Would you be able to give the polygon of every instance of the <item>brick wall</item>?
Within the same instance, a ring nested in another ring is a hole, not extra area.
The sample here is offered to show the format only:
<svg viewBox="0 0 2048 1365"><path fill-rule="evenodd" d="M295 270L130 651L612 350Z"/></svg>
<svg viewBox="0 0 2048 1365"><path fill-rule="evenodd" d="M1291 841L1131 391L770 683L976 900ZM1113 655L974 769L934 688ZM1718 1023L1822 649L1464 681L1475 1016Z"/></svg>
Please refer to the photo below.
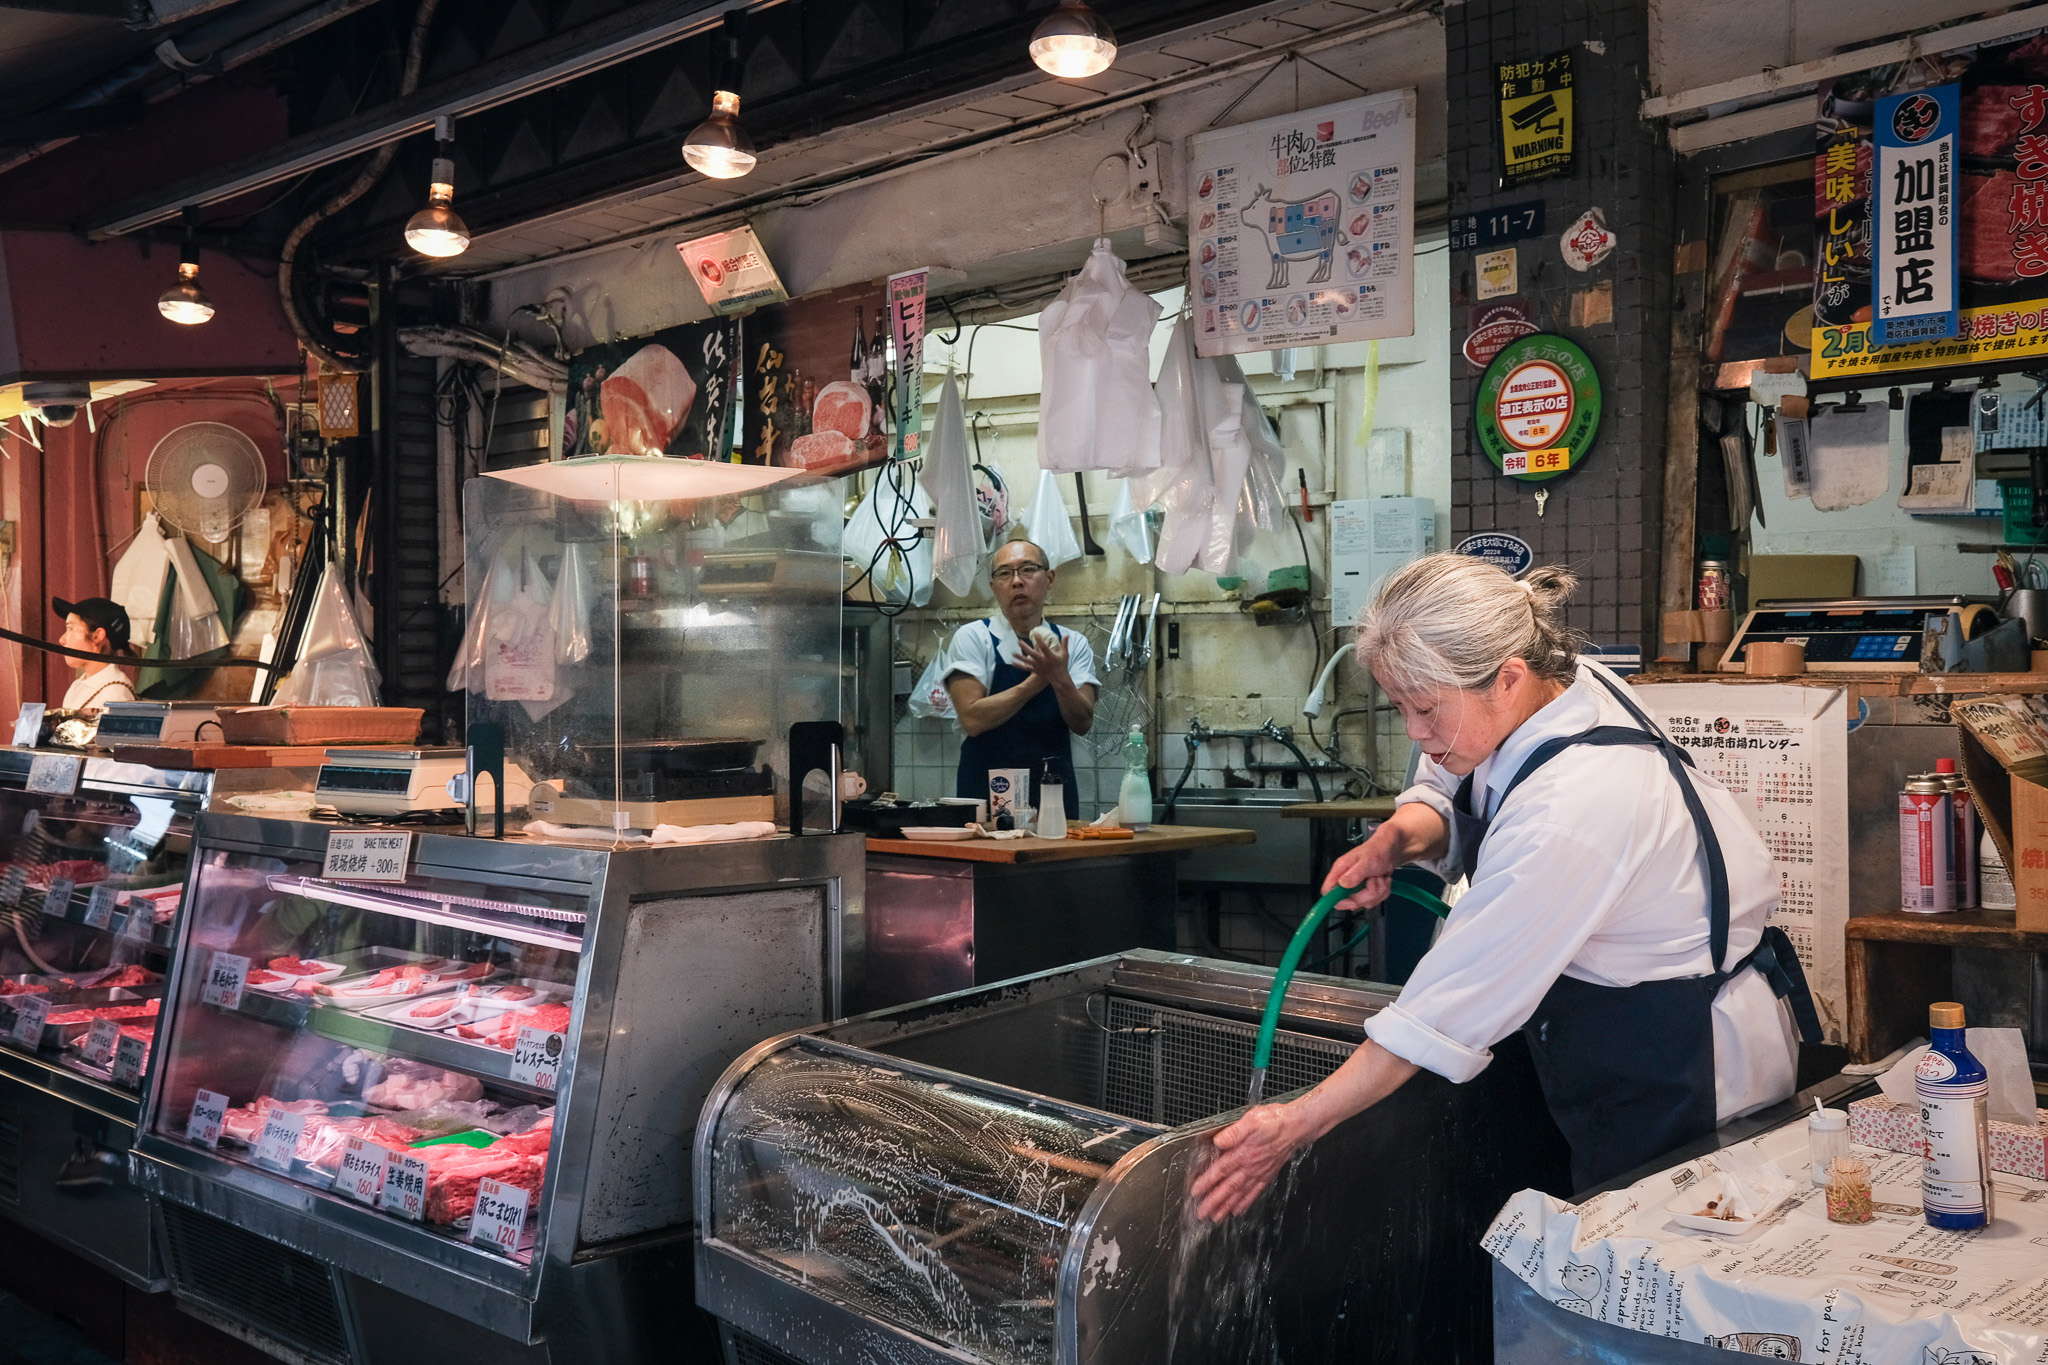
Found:
<svg viewBox="0 0 2048 1365"><path fill-rule="evenodd" d="M1668 353L1673 184L1671 158L1660 127L1643 123L1637 112L1647 84L1647 0L1450 0L1445 9L1451 213L1456 215L1537 199L1547 204L1544 235L1517 243L1521 289L1517 301L1541 329L1572 337L1589 353L1602 380L1605 416L1586 464L1549 484L1550 496L1540 519L1530 484L1501 476L1477 445L1470 417L1479 373L1457 351L1471 327L1474 252L1458 251L1452 258L1453 541L1475 531L1503 529L1530 542L1539 563L1563 562L1583 576L1572 623L1599 643L1654 646ZM1576 162L1570 175L1501 189L1494 63L1534 59L1568 48L1573 52ZM1583 274L1564 265L1558 237L1585 209L1598 206L1620 242L1606 261ZM1573 327L1573 295L1605 285L1612 287L1612 321Z"/></svg>

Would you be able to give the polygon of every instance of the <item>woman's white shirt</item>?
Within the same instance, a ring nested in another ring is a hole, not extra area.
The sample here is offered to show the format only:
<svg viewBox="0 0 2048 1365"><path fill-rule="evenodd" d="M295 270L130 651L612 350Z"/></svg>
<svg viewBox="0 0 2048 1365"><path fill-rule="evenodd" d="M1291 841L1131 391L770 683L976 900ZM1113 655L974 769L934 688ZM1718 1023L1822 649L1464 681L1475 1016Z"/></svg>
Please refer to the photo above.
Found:
<svg viewBox="0 0 2048 1365"><path fill-rule="evenodd" d="M68 686L63 702L65 710L100 709L111 702L132 701L136 699L129 679L115 664L107 664L98 669L81 675Z"/></svg>
<svg viewBox="0 0 2048 1365"><path fill-rule="evenodd" d="M1526 1024L1559 974L1610 987L1712 974L1707 892L1698 835L1663 757L1654 747L1572 746L1555 755L1518 787L1504 810L1500 798L1539 743L1604 725L1642 728L1590 673L1603 667L1584 662L1578 681L1516 730L1473 774L1474 804L1495 815L1484 841L1485 861L1394 1004L1367 1022L1366 1033L1389 1051L1458 1083L1473 1078L1491 1061L1490 1047ZM1746 969L1723 986L1712 1006L1717 1112L1722 1121L1784 1098L1795 1090L1797 1042L1789 1013L1760 973ZM1724 852L1730 890L1730 931L1725 966L1752 952L1779 897L1778 878L1767 850L1731 794L1711 777L1690 773ZM1450 802L1462 780L1423 757L1413 786L1397 800L1430 804L1452 825L1453 846L1436 870L1455 880L1460 860Z"/></svg>

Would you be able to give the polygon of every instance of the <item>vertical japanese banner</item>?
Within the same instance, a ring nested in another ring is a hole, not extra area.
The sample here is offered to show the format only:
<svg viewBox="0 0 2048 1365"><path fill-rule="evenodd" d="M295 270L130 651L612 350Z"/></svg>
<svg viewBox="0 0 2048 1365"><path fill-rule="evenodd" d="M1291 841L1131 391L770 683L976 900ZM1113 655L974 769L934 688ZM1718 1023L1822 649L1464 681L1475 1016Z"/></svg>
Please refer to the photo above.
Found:
<svg viewBox="0 0 2048 1365"><path fill-rule="evenodd" d="M1913 59L1821 81L1815 130L1815 253L1811 377L1825 379L1960 367L1981 368L2048 358L2048 29L1991 44L1945 52L1930 50ZM1929 68L1939 69L1947 84L1923 88ZM1943 231L1940 192L1946 183L1950 220Z"/></svg>
<svg viewBox="0 0 2048 1365"><path fill-rule="evenodd" d="M926 325L926 299L929 271L922 268L888 277L889 322L895 361L895 442L894 457L899 459L919 453L923 407L922 359Z"/></svg>
<svg viewBox="0 0 2048 1365"><path fill-rule="evenodd" d="M1829 1041L1840 1042L1847 1019L1845 926L1849 913L1846 690L1837 688L1784 684L1749 686L1674 683L1635 687L1631 693L1705 773L1729 789L1765 844L1779 878L1779 902L1768 922L1783 929L1795 948Z"/></svg>
<svg viewBox="0 0 2048 1365"><path fill-rule="evenodd" d="M1874 242L1872 343L1882 346L1955 337L1958 324L1958 273L1956 192L1956 147L1960 117L1959 87L1951 84L1887 97L1877 102L1875 121L1876 162L1871 219Z"/></svg>

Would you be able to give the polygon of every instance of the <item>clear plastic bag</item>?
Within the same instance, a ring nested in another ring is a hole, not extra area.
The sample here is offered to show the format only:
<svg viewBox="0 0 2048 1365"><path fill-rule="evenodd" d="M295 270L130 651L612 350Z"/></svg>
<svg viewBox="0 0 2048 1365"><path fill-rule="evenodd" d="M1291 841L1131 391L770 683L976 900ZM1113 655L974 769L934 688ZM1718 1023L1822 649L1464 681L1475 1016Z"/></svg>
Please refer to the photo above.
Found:
<svg viewBox="0 0 2048 1365"><path fill-rule="evenodd" d="M933 580L931 543L912 522L931 515L931 503L913 469L900 461L880 466L873 486L847 522L842 539L842 554L868 575L877 593L890 603L928 604Z"/></svg>
<svg viewBox="0 0 2048 1365"><path fill-rule="evenodd" d="M1042 314L1038 328L1042 376L1037 450L1041 469L1058 472L1097 470L1143 471L1160 464L1159 410L1150 382L1149 341L1162 310L1156 302L1127 282L1124 266L1105 239L1097 239L1088 261Z"/></svg>
<svg viewBox="0 0 2048 1365"><path fill-rule="evenodd" d="M953 719L955 712L950 695L945 685L946 669L945 665L950 651L942 647L933 656L923 671L907 700L907 709L912 716L919 719Z"/></svg>
<svg viewBox="0 0 2048 1365"><path fill-rule="evenodd" d="M949 371L943 383L930 448L924 459L922 480L930 494L935 522L932 550L933 571L938 581L956 595L966 596L973 588L986 547L982 537L980 512L972 484L966 431L955 376Z"/></svg>
<svg viewBox="0 0 2048 1365"><path fill-rule="evenodd" d="M276 690L271 701L275 705L378 706L380 677L343 591L337 567L330 561L322 574L302 640L297 664Z"/></svg>
<svg viewBox="0 0 2048 1365"><path fill-rule="evenodd" d="M1028 538L1046 552L1048 567L1055 569L1082 556L1082 550L1058 485L1057 476L1049 470L1041 472L1035 496L1023 519Z"/></svg>
<svg viewBox="0 0 2048 1365"><path fill-rule="evenodd" d="M595 597L592 577L584 562L584 551L579 543L569 542L563 548L549 616L549 623L556 636L556 661L562 664L582 663L588 656L591 648L590 619Z"/></svg>
<svg viewBox="0 0 2048 1365"><path fill-rule="evenodd" d="M1135 506L1131 491L1132 481L1128 479L1117 480L1117 495L1109 520L1109 538L1125 550L1137 564L1149 564L1153 553L1152 535L1147 510Z"/></svg>

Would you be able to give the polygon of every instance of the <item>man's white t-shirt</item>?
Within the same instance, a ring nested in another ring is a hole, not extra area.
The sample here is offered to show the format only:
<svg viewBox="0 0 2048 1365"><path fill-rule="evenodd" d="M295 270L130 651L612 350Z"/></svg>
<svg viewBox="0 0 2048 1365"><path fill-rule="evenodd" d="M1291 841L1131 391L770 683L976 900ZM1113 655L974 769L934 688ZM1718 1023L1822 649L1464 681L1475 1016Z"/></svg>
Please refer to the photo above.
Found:
<svg viewBox="0 0 2048 1365"><path fill-rule="evenodd" d="M991 691L999 650L1001 659L1022 668L1018 659L1019 639L1006 617L998 617L968 623L956 631L949 644L941 675L942 684L956 674L970 675ZM1061 627L1058 634L1068 649L1068 670L1075 685L1099 684L1091 645L1081 632Z"/></svg>
<svg viewBox="0 0 2048 1365"><path fill-rule="evenodd" d="M98 669L81 675L69 685L62 704L65 710L101 709L110 702L133 701L136 697L128 678L115 664L107 664Z"/></svg>

